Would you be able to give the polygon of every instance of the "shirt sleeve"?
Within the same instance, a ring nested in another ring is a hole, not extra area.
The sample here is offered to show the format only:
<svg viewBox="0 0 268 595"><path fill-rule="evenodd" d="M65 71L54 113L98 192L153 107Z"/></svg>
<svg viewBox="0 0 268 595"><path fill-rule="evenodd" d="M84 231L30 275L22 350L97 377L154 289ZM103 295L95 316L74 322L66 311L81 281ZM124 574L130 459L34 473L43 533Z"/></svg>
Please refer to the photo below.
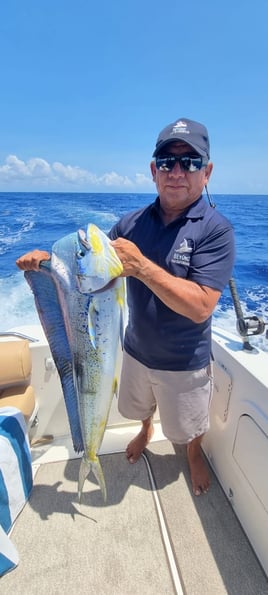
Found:
<svg viewBox="0 0 268 595"><path fill-rule="evenodd" d="M118 238L121 234L119 232L119 222L115 224L107 234L110 239L110 240L114 240Z"/></svg>
<svg viewBox="0 0 268 595"><path fill-rule="evenodd" d="M200 284L222 291L232 275L235 257L235 244L233 228L229 223L224 224L219 221L213 229L208 229L202 239L197 244L193 252L189 269L188 279Z"/></svg>

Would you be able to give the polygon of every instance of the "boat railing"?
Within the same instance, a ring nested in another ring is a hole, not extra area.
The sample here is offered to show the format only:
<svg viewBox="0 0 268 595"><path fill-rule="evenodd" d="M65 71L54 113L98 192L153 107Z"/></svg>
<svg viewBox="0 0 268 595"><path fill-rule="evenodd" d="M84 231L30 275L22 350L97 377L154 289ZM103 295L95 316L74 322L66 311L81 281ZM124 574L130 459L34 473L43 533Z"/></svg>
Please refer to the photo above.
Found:
<svg viewBox="0 0 268 595"><path fill-rule="evenodd" d="M6 337L11 336L16 337L27 340L30 342L38 342L39 340L33 337L31 337L23 333L22 333L15 331L7 331L1 332L0 330L0 338L2 337Z"/></svg>

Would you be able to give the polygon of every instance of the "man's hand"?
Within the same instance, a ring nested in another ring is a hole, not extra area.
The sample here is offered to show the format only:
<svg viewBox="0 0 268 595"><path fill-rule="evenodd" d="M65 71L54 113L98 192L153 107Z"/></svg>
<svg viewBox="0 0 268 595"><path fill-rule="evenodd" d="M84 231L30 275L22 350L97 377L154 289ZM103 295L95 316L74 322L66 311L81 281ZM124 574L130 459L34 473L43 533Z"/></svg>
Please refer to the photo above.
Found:
<svg viewBox="0 0 268 595"><path fill-rule="evenodd" d="M16 260L16 265L17 265L19 269L26 271L31 270L38 271L39 269L40 262L43 260L50 260L51 256L48 252L36 249L36 250L27 253L23 255Z"/></svg>
<svg viewBox="0 0 268 595"><path fill-rule="evenodd" d="M111 245L115 250L123 266L122 276L138 276L138 274L147 259L143 255L134 243L130 241L120 237L115 240L111 241Z"/></svg>

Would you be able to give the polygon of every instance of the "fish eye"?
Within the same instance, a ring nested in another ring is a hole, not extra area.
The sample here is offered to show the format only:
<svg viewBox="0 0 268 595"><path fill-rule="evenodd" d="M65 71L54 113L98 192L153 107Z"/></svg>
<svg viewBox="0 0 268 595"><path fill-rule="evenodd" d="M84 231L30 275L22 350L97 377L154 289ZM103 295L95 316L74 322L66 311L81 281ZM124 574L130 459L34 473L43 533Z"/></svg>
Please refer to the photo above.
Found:
<svg viewBox="0 0 268 595"><path fill-rule="evenodd" d="M85 256L85 252L83 250L79 250L77 253L77 257L79 258L83 258Z"/></svg>

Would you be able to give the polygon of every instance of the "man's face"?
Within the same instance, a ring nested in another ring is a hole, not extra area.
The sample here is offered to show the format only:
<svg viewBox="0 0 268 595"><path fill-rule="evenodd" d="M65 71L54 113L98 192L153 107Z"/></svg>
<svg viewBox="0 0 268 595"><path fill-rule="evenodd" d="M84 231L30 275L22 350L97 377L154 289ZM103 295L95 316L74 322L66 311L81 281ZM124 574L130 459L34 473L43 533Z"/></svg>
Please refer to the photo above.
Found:
<svg viewBox="0 0 268 595"><path fill-rule="evenodd" d="M197 171L191 172L183 170L180 164L176 162L174 168L170 171L162 171L157 169L154 160L151 164L151 170L158 192L162 209L171 211L178 215L190 205L197 200L202 193L204 187L208 181L213 167L211 163ZM167 145L163 152L165 156L170 155L183 155L187 154L192 155L195 153L191 147L185 143L181 142L175 142Z"/></svg>

